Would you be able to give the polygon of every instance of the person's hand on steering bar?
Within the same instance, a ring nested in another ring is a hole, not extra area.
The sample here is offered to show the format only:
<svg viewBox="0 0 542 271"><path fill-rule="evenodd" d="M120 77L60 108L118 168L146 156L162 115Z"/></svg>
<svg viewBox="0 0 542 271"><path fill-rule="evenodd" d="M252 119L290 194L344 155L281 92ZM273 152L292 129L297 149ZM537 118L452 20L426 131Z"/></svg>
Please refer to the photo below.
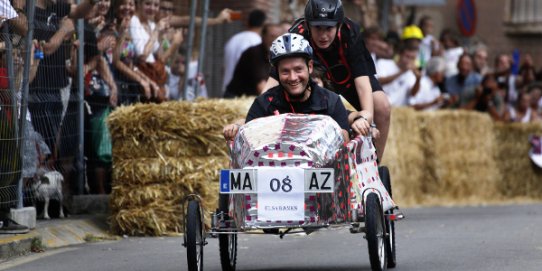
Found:
<svg viewBox="0 0 542 271"><path fill-rule="evenodd" d="M223 129L223 134L224 138L228 141L234 140L235 137L239 129L240 125L236 123L232 124L230 124L226 125Z"/></svg>
<svg viewBox="0 0 542 271"><path fill-rule="evenodd" d="M371 126L370 119L362 114L362 112L352 112L349 117L349 120L351 120L351 127L354 132L361 135L366 136L370 135L371 131Z"/></svg>

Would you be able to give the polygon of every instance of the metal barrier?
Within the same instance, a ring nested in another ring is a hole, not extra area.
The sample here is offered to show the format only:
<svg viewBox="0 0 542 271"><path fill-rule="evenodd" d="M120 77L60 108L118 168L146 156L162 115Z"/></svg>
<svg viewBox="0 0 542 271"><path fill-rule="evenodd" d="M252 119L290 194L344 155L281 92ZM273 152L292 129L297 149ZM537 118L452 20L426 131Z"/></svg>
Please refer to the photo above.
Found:
<svg viewBox="0 0 542 271"><path fill-rule="evenodd" d="M82 193L76 188L81 186L76 174L82 171L78 161L82 161L81 142L78 124L82 117L79 111L82 101L78 87L72 87L72 80L65 69L72 41L62 41L58 49L47 52L43 51L49 39L62 22L62 15L52 11L46 18L43 12L36 12L35 0L28 0L23 8L18 8L19 17L3 22L0 42L4 45L0 51L0 204L0 208L22 208L25 201L32 200L32 194L29 190L33 182L39 180L39 172L55 170L61 172L64 177L65 190L70 193ZM26 26L20 29L20 25Z"/></svg>
<svg viewBox="0 0 542 271"><path fill-rule="evenodd" d="M119 94L119 102L126 104L137 102L143 95L143 87L131 77L125 85L122 77L113 67L110 52L97 50L98 41L87 38L98 33L87 29L87 23L81 19L74 24L75 31L63 31L70 24L65 19L71 9L62 2L48 3L46 8L36 6L36 0L12 1L22 3L23 7L15 7L20 15L17 19L17 27L14 20L4 21L0 33L0 71L0 208L22 208L26 199L32 199L31 185L39 181L40 174L46 171L59 171L64 177L64 193L79 194L97 192L102 193L108 190L102 186L110 178L111 158L103 160L96 152L96 124L104 125L103 115L114 109L110 104L109 97L95 97L88 93L97 72L102 78L102 85L107 80L97 66L88 71L88 55L98 51L96 55L109 65ZM209 4L209 0L204 0L202 28L197 72L202 73ZM193 0L189 50L186 59L188 69L192 46L196 0ZM61 41L53 46L53 36L58 40L59 35ZM115 37L119 42L119 34L114 30ZM137 67L133 67L134 71L142 72ZM135 41L140 36L132 34ZM87 185L86 179L94 181ZM135 88L127 84L138 84ZM199 91L196 84L195 96ZM126 84L129 91L123 91Z"/></svg>

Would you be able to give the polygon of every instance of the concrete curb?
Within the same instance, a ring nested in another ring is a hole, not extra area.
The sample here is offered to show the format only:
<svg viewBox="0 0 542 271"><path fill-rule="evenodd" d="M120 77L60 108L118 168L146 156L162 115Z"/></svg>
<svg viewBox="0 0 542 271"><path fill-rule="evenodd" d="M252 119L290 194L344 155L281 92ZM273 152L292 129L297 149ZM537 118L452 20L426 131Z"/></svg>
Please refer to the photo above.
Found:
<svg viewBox="0 0 542 271"><path fill-rule="evenodd" d="M109 233L109 225L107 224L109 195L81 195L70 197L67 201L65 206L69 207L69 213L75 214L63 219L36 220L36 210L32 207L22 210L16 210L17 218L22 215L31 214L30 219L24 219L20 221L27 225L33 230L26 234L0 234L0 260L4 260L31 252L33 239L37 239L41 240L41 244L37 243L33 244L45 249L50 248L58 248L73 245L82 244L88 241L93 242L103 240L113 240L119 238ZM30 220L34 223L25 223Z"/></svg>
<svg viewBox="0 0 542 271"><path fill-rule="evenodd" d="M12 234L0 235L0 259L5 259L18 256L23 255L31 251L32 245L33 240L40 237L36 231L32 231L25 234Z"/></svg>
<svg viewBox="0 0 542 271"><path fill-rule="evenodd" d="M108 226L106 222L107 216L103 214L101 215L95 215L75 216L63 219L41 220L38 221L35 229L26 234L18 234L0 235L0 259L3 260L22 255L30 252L32 248L32 243L34 239L40 239L44 249L51 248L57 248L86 243L87 241L106 240L116 239L117 237L111 235L108 230Z"/></svg>

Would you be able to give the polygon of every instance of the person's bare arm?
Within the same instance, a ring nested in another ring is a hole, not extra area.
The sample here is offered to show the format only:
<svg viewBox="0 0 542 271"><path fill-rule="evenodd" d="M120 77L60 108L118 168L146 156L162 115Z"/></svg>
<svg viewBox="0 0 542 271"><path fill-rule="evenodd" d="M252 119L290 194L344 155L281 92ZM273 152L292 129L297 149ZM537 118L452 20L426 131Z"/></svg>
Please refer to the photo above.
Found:
<svg viewBox="0 0 542 271"><path fill-rule="evenodd" d="M415 104L411 106L416 110L423 110L427 108L431 107L435 105L442 104L444 100L444 98L441 94L440 96L434 99L434 100L430 102Z"/></svg>
<svg viewBox="0 0 542 271"><path fill-rule="evenodd" d="M79 19L89 15L89 11L92 11L95 4L102 4L100 3L102 2L98 3L98 1L90 0L83 0L81 3L77 4L72 4L70 10L68 17L72 19Z"/></svg>
<svg viewBox="0 0 542 271"><path fill-rule="evenodd" d="M412 69L413 72L416 78L415 84L414 84L410 90L410 96L415 96L418 92L420 88L421 76L422 78L421 72L417 69Z"/></svg>
<svg viewBox="0 0 542 271"><path fill-rule="evenodd" d="M39 48L39 43L37 40L33 40L33 46L31 46L31 53L30 64L29 79L29 83L31 83L35 78L37 71L37 69L40 63L40 59L36 59L34 58L35 50L36 47Z"/></svg>
<svg viewBox="0 0 542 271"><path fill-rule="evenodd" d="M74 25L73 20L67 17L64 17L61 22L59 28L51 38L47 41L40 41L44 55L49 55L55 52L60 46L66 37L73 33L75 29Z"/></svg>
<svg viewBox="0 0 542 271"><path fill-rule="evenodd" d="M216 18L209 18L207 22L208 25L214 25L226 23L232 21L231 18L231 14L232 10L230 9L223 9ZM170 22L171 26L176 27L188 27L190 22L190 16L180 16L174 15L170 17ZM195 17L195 24L199 26L200 25L202 24L202 18L200 17Z"/></svg>
<svg viewBox="0 0 542 271"><path fill-rule="evenodd" d="M13 4L13 7L17 13L17 17L10 20L9 19L9 23L15 33L21 36L26 36L26 35L28 31L28 23L27 18L24 11L25 5L25 0L14 0L12 6Z"/></svg>
<svg viewBox="0 0 542 271"><path fill-rule="evenodd" d="M402 75L407 70L401 70L396 73L389 76L382 77L378 77L378 82L379 80L380 84L384 85L392 82Z"/></svg>
<svg viewBox="0 0 542 271"><path fill-rule="evenodd" d="M373 102L372 89L369 78L368 76L355 77L354 82L358 96L359 97L362 110L358 112L354 122L353 122L351 126L354 131L365 136L369 135L371 128L371 123L373 122L374 108Z"/></svg>
<svg viewBox="0 0 542 271"><path fill-rule="evenodd" d="M178 49L182 43L184 39L183 36L183 30L181 29L177 29L179 30L175 30L175 32L173 35L171 46L162 54L159 56L161 61L165 62L173 56Z"/></svg>
<svg viewBox="0 0 542 271"><path fill-rule="evenodd" d="M146 96L150 97L151 91L150 83L148 78L141 73L136 71L124 63L121 59L120 54L121 56L122 47L127 38L127 31L122 31L113 53L113 64L116 69L121 73L128 78L141 85Z"/></svg>
<svg viewBox="0 0 542 271"><path fill-rule="evenodd" d="M105 82L106 82L110 89L110 98L109 102L112 107L116 107L117 103L118 95L117 86L113 77L113 76L106 59L102 56L98 55L96 70L102 77Z"/></svg>

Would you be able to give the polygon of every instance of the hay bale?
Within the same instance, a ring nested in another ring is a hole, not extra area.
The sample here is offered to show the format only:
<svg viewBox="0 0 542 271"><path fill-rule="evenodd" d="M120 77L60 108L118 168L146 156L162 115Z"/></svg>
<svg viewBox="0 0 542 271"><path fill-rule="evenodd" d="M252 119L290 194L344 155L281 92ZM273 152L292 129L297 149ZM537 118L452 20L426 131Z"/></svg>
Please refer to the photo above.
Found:
<svg viewBox="0 0 542 271"><path fill-rule="evenodd" d="M213 156L208 157L178 158L167 157L155 158L128 159L116 161L113 165L113 186L127 184L131 185L140 184L144 185L154 183L177 182L185 179L185 175L193 173L201 174L203 178L209 178L215 175L218 170L227 166L229 161L227 157Z"/></svg>
<svg viewBox="0 0 542 271"><path fill-rule="evenodd" d="M389 167L392 182L394 199L401 206L415 205L421 202L422 195L422 185L425 178L425 157L423 151L424 147L422 143L419 123L416 117L418 113L414 109L406 108L393 108L391 118L390 130L382 163Z"/></svg>
<svg viewBox="0 0 542 271"><path fill-rule="evenodd" d="M187 138L183 140L167 140L155 141L144 139L137 139L134 137L127 137L113 142L113 156L118 160L130 159L134 157L142 158L165 157L188 157L192 155L199 156L225 156L229 153L223 137L218 139L214 137L208 138L207 142L202 142L194 138Z"/></svg>
<svg viewBox="0 0 542 271"><path fill-rule="evenodd" d="M474 201L483 202L490 199L498 198L499 194L496 188L496 183L501 178L493 157L495 148L495 141L493 131L493 122L488 115L470 111L456 110L452 111L444 110L440 111L420 113L418 120L422 126L422 137L427 165L427 169L422 191L426 194L426 203L449 204L460 204L464 202Z"/></svg>
<svg viewBox="0 0 542 271"><path fill-rule="evenodd" d="M499 123L495 125L496 147L495 160L498 166L502 179L499 183L498 188L501 194L508 198L513 197L525 197L537 199L542 199L542 169L538 168L530 159L528 155L530 148L529 135L534 134L542 134L542 123L527 124L519 123L507 124Z"/></svg>
<svg viewBox="0 0 542 271"><path fill-rule="evenodd" d="M193 103L187 102L171 102L160 104L137 104L133 106L119 108L112 113L108 120L113 142L113 181L110 202L112 212L111 221L112 229L119 234L140 235L162 235L174 232L182 232L183 217L181 203L188 194L198 194L201 198L204 211L208 212L216 210L218 199L218 184L219 170L229 166L226 144L222 135L223 126L239 118L244 118L254 98L231 100L199 100ZM206 215L206 225L210 226L210 217Z"/></svg>
<svg viewBox="0 0 542 271"><path fill-rule="evenodd" d="M159 236L183 231L182 218L180 204L174 204L172 203L168 205L160 204L156 204L152 206L146 206L138 208L120 210L112 215L111 220L111 226L113 231L120 234L125 234L135 236Z"/></svg>
<svg viewBox="0 0 542 271"><path fill-rule="evenodd" d="M204 143L208 141L208 137L218 138L221 134L222 127L227 124L241 117L245 117L246 112L242 112L247 106L241 106L249 103L249 99L243 100L204 100L194 103L182 101L167 102L160 104L137 104L132 106L120 107L113 112L108 118L108 123L113 141L128 137L132 137L139 140L146 139L150 141L157 140L183 140L187 138L195 138Z"/></svg>

